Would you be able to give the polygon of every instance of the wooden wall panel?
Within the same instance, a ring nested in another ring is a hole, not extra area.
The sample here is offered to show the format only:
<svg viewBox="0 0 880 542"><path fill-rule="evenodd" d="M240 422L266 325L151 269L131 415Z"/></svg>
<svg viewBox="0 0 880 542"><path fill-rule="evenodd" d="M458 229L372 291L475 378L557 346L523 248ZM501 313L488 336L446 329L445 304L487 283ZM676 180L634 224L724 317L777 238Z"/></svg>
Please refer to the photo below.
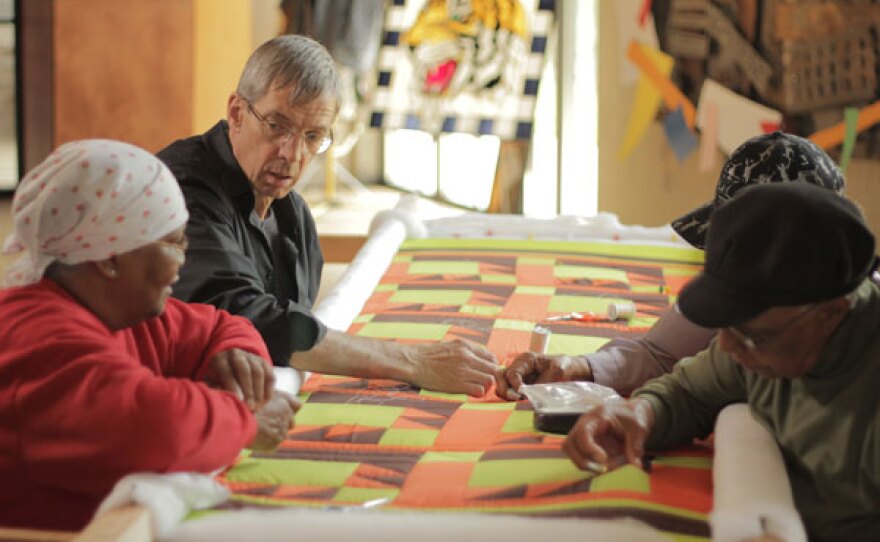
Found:
<svg viewBox="0 0 880 542"><path fill-rule="evenodd" d="M226 115L226 105L230 94L235 91L240 74L252 50L251 21L251 0L194 0L194 63L193 110L192 129L194 133L204 132Z"/></svg>
<svg viewBox="0 0 880 542"><path fill-rule="evenodd" d="M155 152L177 138L191 136L193 113L193 2L185 0L55 0L54 5L54 39L55 47L54 70L55 145L71 140L98 137L124 140Z"/></svg>
<svg viewBox="0 0 880 542"><path fill-rule="evenodd" d="M22 175L37 165L51 152L54 142L53 97L53 43L52 0L28 0L18 4L21 11L20 45L21 73L21 125L23 162L20 169Z"/></svg>

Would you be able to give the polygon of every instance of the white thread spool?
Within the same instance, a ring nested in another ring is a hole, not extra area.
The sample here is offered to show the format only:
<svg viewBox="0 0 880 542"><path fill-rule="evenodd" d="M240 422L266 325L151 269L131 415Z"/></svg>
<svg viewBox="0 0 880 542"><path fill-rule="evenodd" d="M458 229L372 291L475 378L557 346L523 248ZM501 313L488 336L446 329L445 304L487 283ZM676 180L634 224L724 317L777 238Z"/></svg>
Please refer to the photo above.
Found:
<svg viewBox="0 0 880 542"><path fill-rule="evenodd" d="M540 354L546 354L551 333L550 329L539 326L535 326L531 336L529 351Z"/></svg>
<svg viewBox="0 0 880 542"><path fill-rule="evenodd" d="M636 307L633 303L627 302L622 303L612 303L607 306L607 315L610 320L624 319L628 320L636 316Z"/></svg>

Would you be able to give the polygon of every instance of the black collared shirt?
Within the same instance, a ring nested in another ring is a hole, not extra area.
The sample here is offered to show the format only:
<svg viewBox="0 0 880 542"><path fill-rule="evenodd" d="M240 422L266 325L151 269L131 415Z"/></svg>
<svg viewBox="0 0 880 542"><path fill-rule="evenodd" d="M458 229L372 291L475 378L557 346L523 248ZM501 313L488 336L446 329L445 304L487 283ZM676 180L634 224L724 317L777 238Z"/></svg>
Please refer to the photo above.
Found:
<svg viewBox="0 0 880 542"><path fill-rule="evenodd" d="M313 218L301 196L293 191L286 197L272 202L271 211L277 221L278 235L274 240L269 238L260 226L251 220L255 200L250 183L234 157L228 137L228 124L221 120L205 134L174 142L157 154L170 168L180 183L190 215L186 230L189 241L185 264L180 271L180 280L174 286L174 296L185 301L207 303L250 319L265 339L275 365L288 366L291 353L310 349L323 338L326 329L311 312L320 282L323 259Z"/></svg>

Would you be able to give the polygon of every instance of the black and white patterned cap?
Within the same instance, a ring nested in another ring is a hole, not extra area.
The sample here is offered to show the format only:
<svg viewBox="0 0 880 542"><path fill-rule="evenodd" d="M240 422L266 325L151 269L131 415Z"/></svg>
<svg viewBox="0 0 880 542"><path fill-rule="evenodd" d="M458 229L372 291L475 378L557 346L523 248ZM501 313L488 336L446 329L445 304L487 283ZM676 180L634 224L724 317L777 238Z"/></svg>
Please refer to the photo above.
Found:
<svg viewBox="0 0 880 542"><path fill-rule="evenodd" d="M712 214L719 207L728 201L740 190L750 185L780 182L808 182L843 194L845 181L842 173L832 159L821 149L809 140L793 135L777 131L749 139L736 149L722 167L713 201L697 208L672 222L673 229L683 238L695 247L703 249Z"/></svg>

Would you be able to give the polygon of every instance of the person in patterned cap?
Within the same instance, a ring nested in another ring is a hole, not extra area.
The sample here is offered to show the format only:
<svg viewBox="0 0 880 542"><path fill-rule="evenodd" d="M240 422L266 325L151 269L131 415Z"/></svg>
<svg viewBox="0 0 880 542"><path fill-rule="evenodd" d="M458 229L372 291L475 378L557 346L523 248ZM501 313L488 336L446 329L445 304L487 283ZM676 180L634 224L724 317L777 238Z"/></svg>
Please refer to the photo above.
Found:
<svg viewBox="0 0 880 542"><path fill-rule="evenodd" d="M496 392L499 397L512 400L521 398L517 391L522 383L582 380L593 381L627 394L648 380L670 372L678 360L695 354L705 348L715 335L715 330L695 325L672 307L660 317L646 335L637 339L617 338L607 343L598 351L580 356L544 355L529 352L521 354L506 368L500 369L496 377ZM685 240L696 248L703 249L707 230L714 212L744 188L760 184L802 182L813 184L843 195L845 184L843 174L827 154L807 139L778 131L749 139L736 149L722 167L714 199L672 222L672 228Z"/></svg>
<svg viewBox="0 0 880 542"><path fill-rule="evenodd" d="M169 297L184 257L187 213L181 191L169 170L154 156L135 146L105 139L65 143L23 178L13 200L14 231L4 243L5 252L22 254L7 270L6 289L0 291L0 492L0 526L70 530L82 528L119 479L135 472L212 471L231 463L245 446L271 450L285 437L299 404L294 397L273 393L267 348L250 322L207 305L190 305Z"/></svg>
<svg viewBox="0 0 880 542"><path fill-rule="evenodd" d="M806 182L832 190L842 196L845 188L845 180L842 173L835 163L823 150L807 139L777 131L772 133L752 138L737 148L723 166L720 175L713 200L674 220L671 224L676 233L696 248L704 249L706 236L714 211L731 199L742 189L752 185L782 182Z"/></svg>

